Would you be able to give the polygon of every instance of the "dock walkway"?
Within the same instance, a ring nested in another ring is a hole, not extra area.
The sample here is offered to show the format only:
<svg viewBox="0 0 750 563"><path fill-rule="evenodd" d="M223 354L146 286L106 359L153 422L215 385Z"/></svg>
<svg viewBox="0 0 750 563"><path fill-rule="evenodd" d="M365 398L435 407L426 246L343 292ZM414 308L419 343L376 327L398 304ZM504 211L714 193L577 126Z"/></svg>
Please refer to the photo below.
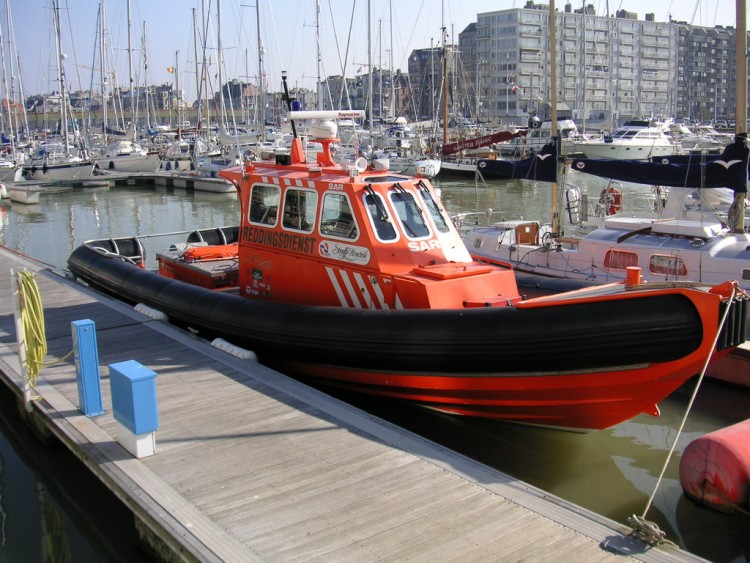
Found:
<svg viewBox="0 0 750 563"><path fill-rule="evenodd" d="M42 369L29 418L58 438L134 513L138 529L162 560L177 561L497 561L540 560L571 561L700 561L698 557L668 546L651 547L627 536L629 529L392 425L252 361L241 360L164 323L151 320L119 302L102 297L9 250L0 247L0 378L20 397L21 380L16 350L10 270L33 270L45 310L48 362L63 360ZM156 456L134 459L116 440L117 427L112 415L107 364L133 359L157 373L156 383L160 426L156 433ZM71 322L86 319L96 322L104 414L92 418L80 414L74 360L64 358L72 349Z"/></svg>

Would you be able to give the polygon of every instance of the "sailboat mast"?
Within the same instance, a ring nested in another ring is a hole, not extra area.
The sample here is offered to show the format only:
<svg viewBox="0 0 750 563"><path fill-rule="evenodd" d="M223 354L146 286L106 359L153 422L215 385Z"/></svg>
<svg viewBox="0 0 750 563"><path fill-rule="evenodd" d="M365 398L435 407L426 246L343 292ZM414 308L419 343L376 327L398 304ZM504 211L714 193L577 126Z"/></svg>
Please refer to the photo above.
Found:
<svg viewBox="0 0 750 563"><path fill-rule="evenodd" d="M551 132L552 138L557 145L558 149L562 146L559 137L557 118L557 60L556 37L556 21L555 4L554 0L549 0L549 21L550 61L550 100L551 122ZM557 235L560 231L560 224L557 201L557 183L553 182L551 186L552 198L552 233ZM556 155L562 151L557 150Z"/></svg>
<svg viewBox="0 0 750 563"><path fill-rule="evenodd" d="M265 141L265 102L264 79L264 51L261 33L261 23L260 0L256 0L257 43L258 47L258 96L257 105L260 109L260 121L259 126L261 133L261 139ZM253 118L258 119L257 110Z"/></svg>
<svg viewBox="0 0 750 563"><path fill-rule="evenodd" d="M197 111L196 124L201 121L201 104L202 100L201 83L201 75L199 71L199 67L197 25L197 17L195 7L192 11L193 21L193 35L194 55L196 96L197 98Z"/></svg>
<svg viewBox="0 0 750 563"><path fill-rule="evenodd" d="M177 106L178 126L178 130L181 134L182 123L181 108L180 92L179 85L179 49L175 53L175 65L174 69L175 83L175 97Z"/></svg>
<svg viewBox="0 0 750 563"><path fill-rule="evenodd" d="M99 11L99 37L100 59L100 73L101 81L100 90L102 102L102 124L104 145L107 145L107 124L108 120L107 115L107 103L106 92L107 80L105 72L105 65L104 60L106 51L106 47L104 31L104 17L103 4L100 4Z"/></svg>
<svg viewBox="0 0 750 563"><path fill-rule="evenodd" d="M21 100L20 107L22 108L23 122L23 130L27 136L29 132L28 117L25 103L23 103L24 97L23 83L21 79L20 65L20 56L15 46L16 46L14 28L12 22L9 0L6 0L6 9L7 25L9 40L11 47L10 52L15 52L15 57L11 56L11 90L15 92L14 81L14 77L18 75L18 100ZM20 133L19 128L16 132ZM14 101L17 98L13 96ZM16 121L18 125L18 118Z"/></svg>
<svg viewBox="0 0 750 563"><path fill-rule="evenodd" d="M742 133L747 133L747 80L748 76L747 67L747 42L746 15L745 0L736 0L737 20L737 37L736 60L736 95L737 101L735 130L737 134Z"/></svg>
<svg viewBox="0 0 750 563"><path fill-rule="evenodd" d="M322 110L323 108L322 83L321 68L322 57L320 43L320 20L321 10L320 1L316 0L316 22L315 26L316 30L317 65L317 84L316 89L318 110Z"/></svg>
<svg viewBox="0 0 750 563"><path fill-rule="evenodd" d="M390 72L390 101L389 115L394 121L397 116L397 108L395 96L395 85L393 69L394 50L393 49L393 0L389 0L390 35L390 66L389 64Z"/></svg>
<svg viewBox="0 0 750 563"><path fill-rule="evenodd" d="M447 31L444 25L442 31L443 50L442 73L442 105L443 125L442 146L447 145L448 135L448 56Z"/></svg>
<svg viewBox="0 0 750 563"><path fill-rule="evenodd" d="M582 121L582 129L584 136L586 132L587 102L586 94L587 86L586 58L587 54L586 31L586 0L582 0L582 15L583 35L582 48L583 54L580 67L584 71L578 75L583 77L583 86L581 89L583 114Z"/></svg>
<svg viewBox="0 0 750 563"><path fill-rule="evenodd" d="M368 37L368 115L369 137L371 144L373 141L373 102L372 98L373 94L373 86L372 82L373 78L372 65L372 34L371 11L371 0L368 0L368 15L367 19Z"/></svg>
<svg viewBox="0 0 750 563"><path fill-rule="evenodd" d="M736 135L744 137L744 142L747 143L747 81L748 77L747 68L747 43L746 0L736 0L736 24L737 28L736 51L736 112L735 129ZM732 206L735 210L735 223L732 230L736 233L744 233L745 205L746 193L736 192Z"/></svg>
<svg viewBox="0 0 750 563"><path fill-rule="evenodd" d="M143 56L144 80L144 85L145 89L144 93L145 97L146 121L146 125L147 129L150 129L151 121L151 117L149 99L148 67L147 52L146 29L146 22L145 19L142 23L142 41L141 41Z"/></svg>
<svg viewBox="0 0 750 563"><path fill-rule="evenodd" d="M202 56L203 82L201 88L205 89L205 120L207 124L211 121L209 82L209 74L208 63L206 59L206 54L208 39L208 25L206 17L206 13L205 0L202 0ZM196 124L196 136L200 133L199 128L203 126L200 122ZM198 143L193 144L197 152Z"/></svg>
<svg viewBox="0 0 750 563"><path fill-rule="evenodd" d="M132 63L132 35L131 4L129 0L127 1L127 32L128 36L127 40L128 48L127 47L128 55L129 83L129 89L131 116L131 122L133 125L133 141L135 140L135 123L136 113L134 95Z"/></svg>
<svg viewBox="0 0 750 563"><path fill-rule="evenodd" d="M8 101L7 108L7 116L11 149L11 154L15 157L16 152L15 139L15 132L16 128L14 124L13 105L14 99L12 91L8 83L8 73L6 67L6 61L10 62L10 66L12 69L12 59L6 57L2 34L2 29L0 29L0 60L2 60L2 73L3 87Z"/></svg>
<svg viewBox="0 0 750 563"><path fill-rule="evenodd" d="M218 85L220 97L220 105L219 109L220 113L220 127L224 127L225 115L226 115L222 79L222 54L221 31L221 1L217 0L217 44L218 76Z"/></svg>
<svg viewBox="0 0 750 563"><path fill-rule="evenodd" d="M58 77L61 100L61 114L63 138L63 147L65 155L69 156L68 139L68 117L65 86L65 74L63 61L64 55L62 51L62 47L60 17L60 12L59 1L54 1L54 16L56 39L57 54L58 60Z"/></svg>

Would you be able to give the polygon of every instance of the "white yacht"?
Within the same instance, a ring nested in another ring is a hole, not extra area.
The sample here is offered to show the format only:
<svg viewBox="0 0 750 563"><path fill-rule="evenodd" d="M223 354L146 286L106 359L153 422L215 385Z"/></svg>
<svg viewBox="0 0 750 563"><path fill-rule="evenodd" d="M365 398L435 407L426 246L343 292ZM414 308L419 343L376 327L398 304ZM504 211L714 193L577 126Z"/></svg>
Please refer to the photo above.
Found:
<svg viewBox="0 0 750 563"><path fill-rule="evenodd" d="M667 134L668 128L664 125L658 124L654 122L638 120L639 121L629 121L609 134L597 139L579 140L574 143L573 151L577 154L583 154L586 158L601 159L649 160L653 157L673 155L680 151L680 144L673 139Z"/></svg>

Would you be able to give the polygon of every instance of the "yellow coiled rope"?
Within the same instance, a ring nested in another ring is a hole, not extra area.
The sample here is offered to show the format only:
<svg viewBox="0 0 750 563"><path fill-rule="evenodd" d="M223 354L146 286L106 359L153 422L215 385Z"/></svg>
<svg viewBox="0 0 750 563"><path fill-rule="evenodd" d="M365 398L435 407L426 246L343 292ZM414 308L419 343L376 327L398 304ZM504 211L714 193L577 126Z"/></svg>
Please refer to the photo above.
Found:
<svg viewBox="0 0 750 563"><path fill-rule="evenodd" d="M33 273L25 270L17 273L17 280L19 296L19 306L22 323L24 346L27 369L27 377L31 386L35 386L37 377L41 369L43 361L47 353L47 345L45 333L45 325L43 308L41 299Z"/></svg>

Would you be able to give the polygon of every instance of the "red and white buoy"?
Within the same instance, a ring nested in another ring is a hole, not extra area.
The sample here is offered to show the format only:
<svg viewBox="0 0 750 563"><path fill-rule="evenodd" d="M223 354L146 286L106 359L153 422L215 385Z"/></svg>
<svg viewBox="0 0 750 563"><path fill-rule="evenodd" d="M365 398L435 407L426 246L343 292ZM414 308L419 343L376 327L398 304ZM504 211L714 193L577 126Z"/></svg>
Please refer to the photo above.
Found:
<svg viewBox="0 0 750 563"><path fill-rule="evenodd" d="M720 511L732 513L747 509L750 502L750 419L705 435L691 442L685 449L680 462L679 472L680 482L686 497Z"/></svg>

